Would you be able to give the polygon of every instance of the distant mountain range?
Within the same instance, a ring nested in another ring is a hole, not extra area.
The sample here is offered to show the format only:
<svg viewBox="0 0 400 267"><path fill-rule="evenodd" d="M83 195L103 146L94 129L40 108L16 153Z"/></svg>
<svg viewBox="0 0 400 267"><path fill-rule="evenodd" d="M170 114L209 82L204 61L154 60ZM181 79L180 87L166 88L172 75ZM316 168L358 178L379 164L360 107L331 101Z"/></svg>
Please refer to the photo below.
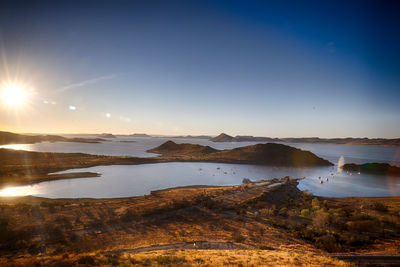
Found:
<svg viewBox="0 0 400 267"><path fill-rule="evenodd" d="M190 139L206 139L208 140L212 138L212 136L204 135L186 135L184 136L174 136L174 138Z"/></svg>
<svg viewBox="0 0 400 267"><path fill-rule="evenodd" d="M108 133L103 133L97 136L100 136L98 137L105 138L115 138L117 137L112 134Z"/></svg>
<svg viewBox="0 0 400 267"><path fill-rule="evenodd" d="M241 142L252 141L271 142L281 142L281 140L277 138L264 137L244 136L239 136L234 137L224 133L221 133L221 134L215 137L210 139L210 141L217 142Z"/></svg>
<svg viewBox="0 0 400 267"><path fill-rule="evenodd" d="M400 138L394 139L375 138L371 139L367 138L320 138L316 137L296 138L275 138L265 137L243 136L236 136L234 137L224 133L222 133L215 137L210 139L210 141L217 142L241 142L245 141L252 142L250 141L273 142L296 143L305 143L328 144L355 145L361 145L384 146L389 146L400 147Z"/></svg>
<svg viewBox="0 0 400 267"><path fill-rule="evenodd" d="M220 135L214 137L206 135L169 136L171 138L194 139L200 139L209 140L213 142L264 142L287 143L302 143L325 144L350 145L364 145L377 146L400 147L400 138L391 139L379 138L323 138L315 137L293 138L278 138L264 137L246 136L242 135L232 136L222 132ZM128 135L114 135L110 133L97 134L79 134L82 136L97 136L101 138L84 138L80 137L69 138L57 135L18 134L9 132L0 131L0 145L11 144L28 144L42 142L46 141L51 142L71 142L94 143L102 142L107 140L102 138L129 137L159 137L166 138L167 136L162 136L150 135L143 133L136 133Z"/></svg>
<svg viewBox="0 0 400 267"><path fill-rule="evenodd" d="M132 137L151 137L151 136L144 133L135 133L128 136Z"/></svg>
<svg viewBox="0 0 400 267"><path fill-rule="evenodd" d="M68 138L60 136L54 135L26 135L0 131L0 145L11 144L30 144L42 142L69 142L92 143L99 143L107 140L99 138Z"/></svg>

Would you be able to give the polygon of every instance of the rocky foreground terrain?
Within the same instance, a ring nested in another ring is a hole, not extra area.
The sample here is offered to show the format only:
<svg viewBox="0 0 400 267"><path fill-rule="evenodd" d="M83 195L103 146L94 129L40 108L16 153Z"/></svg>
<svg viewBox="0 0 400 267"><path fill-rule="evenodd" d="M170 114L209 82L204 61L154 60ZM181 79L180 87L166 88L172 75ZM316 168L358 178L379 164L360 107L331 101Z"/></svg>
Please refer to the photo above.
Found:
<svg viewBox="0 0 400 267"><path fill-rule="evenodd" d="M111 199L48 199L33 197L0 198L0 266L26 265L33 266L96 266L125 265L148 266L202 266L206 265L257 266L346 266L351 262L371 262L371 258L377 263L400 263L393 255L400 254L400 198L344 198L340 199L315 197L296 188L297 181L286 178L228 187L196 186L155 191L148 195L138 197Z"/></svg>

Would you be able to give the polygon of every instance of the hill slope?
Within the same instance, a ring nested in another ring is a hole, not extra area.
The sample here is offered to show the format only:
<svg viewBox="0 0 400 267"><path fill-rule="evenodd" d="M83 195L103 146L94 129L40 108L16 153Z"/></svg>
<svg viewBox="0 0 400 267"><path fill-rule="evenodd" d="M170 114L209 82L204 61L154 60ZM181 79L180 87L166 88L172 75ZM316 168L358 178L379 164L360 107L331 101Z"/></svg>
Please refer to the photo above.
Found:
<svg viewBox="0 0 400 267"><path fill-rule="evenodd" d="M210 141L215 142L237 142L238 140L234 137L231 136L224 133L221 133L221 134L215 137L210 139Z"/></svg>
<svg viewBox="0 0 400 267"><path fill-rule="evenodd" d="M204 161L212 162L235 163L282 166L292 166L296 167L307 166L329 166L333 164L328 161L323 159L308 151L305 151L285 145L272 143L252 145L228 150L217 150L207 146L188 144L177 144L171 141L168 141L158 147L148 150L150 152L162 154L164 158L179 160Z"/></svg>
<svg viewBox="0 0 400 267"><path fill-rule="evenodd" d="M155 148L148 150L148 152L156 153L166 155L172 156L187 155L203 155L219 151L215 149L208 146L204 146L193 144L176 144L176 143L172 141L168 141Z"/></svg>

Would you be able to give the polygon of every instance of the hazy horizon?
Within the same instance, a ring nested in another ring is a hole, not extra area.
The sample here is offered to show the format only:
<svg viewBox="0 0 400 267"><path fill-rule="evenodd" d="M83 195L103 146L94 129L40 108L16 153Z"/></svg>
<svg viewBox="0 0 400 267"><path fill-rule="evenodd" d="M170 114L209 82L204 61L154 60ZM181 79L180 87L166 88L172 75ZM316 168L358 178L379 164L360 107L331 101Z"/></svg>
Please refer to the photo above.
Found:
<svg viewBox="0 0 400 267"><path fill-rule="evenodd" d="M397 17L400 9L396 1L197 1L122 1L2 1L0 8L0 88L16 84L25 90L22 102L18 94L7 101L0 101L0 130L13 132L70 133L110 133L130 134L134 132L165 135L217 135L223 132L232 135L247 135L273 137L303 137L340 138L347 137L400 138L400 50L400 23Z"/></svg>
<svg viewBox="0 0 400 267"><path fill-rule="evenodd" d="M163 137L196 136L207 136L214 137L224 133L225 134L235 137L236 136L250 136L257 137L280 138L320 138L324 139L324 138L328 139L341 138L366 138L373 139L377 138L390 139L399 139L400 137L396 137L390 138L376 136L378 137L354 136L312 136L289 136L291 135L283 136L274 136L242 134L241 133L237 134L231 134L226 132L222 132L217 134L169 134L156 133L140 132L128 132L124 133L108 132L35 132L7 131L14 133L32 135L44 135L48 134L55 135L71 135L75 136L84 135L92 135L111 134L117 136L122 135L124 136L136 134L145 134L150 136L159 137Z"/></svg>

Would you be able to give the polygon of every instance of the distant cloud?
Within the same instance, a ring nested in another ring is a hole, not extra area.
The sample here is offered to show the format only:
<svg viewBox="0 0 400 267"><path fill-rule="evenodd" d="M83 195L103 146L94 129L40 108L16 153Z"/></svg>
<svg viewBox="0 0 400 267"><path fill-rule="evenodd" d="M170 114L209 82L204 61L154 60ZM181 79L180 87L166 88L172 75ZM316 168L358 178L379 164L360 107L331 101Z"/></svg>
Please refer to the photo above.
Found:
<svg viewBox="0 0 400 267"><path fill-rule="evenodd" d="M87 85L92 84L105 80L113 79L116 75L112 74L114 75L111 75L103 76L92 79L86 80L81 82L75 83L70 84L61 88L57 89L58 92L62 92L75 88L82 87Z"/></svg>

